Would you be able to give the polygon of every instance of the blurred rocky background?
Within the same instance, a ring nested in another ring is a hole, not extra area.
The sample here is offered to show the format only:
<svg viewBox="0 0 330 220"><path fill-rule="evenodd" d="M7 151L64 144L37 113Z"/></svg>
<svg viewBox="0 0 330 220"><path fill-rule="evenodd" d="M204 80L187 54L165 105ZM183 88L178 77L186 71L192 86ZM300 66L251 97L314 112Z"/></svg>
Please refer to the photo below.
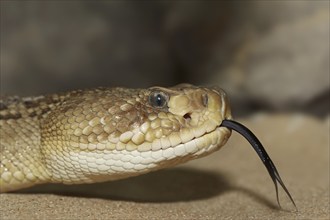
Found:
<svg viewBox="0 0 330 220"><path fill-rule="evenodd" d="M0 46L1 94L27 96L83 88L102 86L148 87L154 85L169 86L184 82L200 85L218 85L227 91L231 100L234 115L257 134L274 161L296 202L299 212L287 211L288 203L281 203L285 211L278 210L273 187L264 169L246 142L234 132L227 145L221 150L203 159L196 160L185 165L188 170L175 169L126 180L128 182L110 182L81 189L84 196L65 196L66 192L54 196L52 190L48 193L23 195L12 193L0 196L0 219L103 219L111 217L119 219L141 218L146 219L227 219L329 219L329 173L329 101L330 86L329 71L329 0L243 1L19 1L0 0ZM116 195L127 199L115 201ZM134 202L136 198L146 200L146 202ZM109 199L104 198L110 190ZM156 198L154 203L147 198ZM186 203L185 194L190 196ZM95 210L91 216L91 209Z"/></svg>
<svg viewBox="0 0 330 220"><path fill-rule="evenodd" d="M234 114L240 116L257 110L308 112L320 117L329 115L329 1L147 1L11 1L1 0L0 52L1 56L1 95L34 95L83 88L102 86L148 87L154 85L168 86L184 82L200 85L218 85L228 92L233 104Z"/></svg>

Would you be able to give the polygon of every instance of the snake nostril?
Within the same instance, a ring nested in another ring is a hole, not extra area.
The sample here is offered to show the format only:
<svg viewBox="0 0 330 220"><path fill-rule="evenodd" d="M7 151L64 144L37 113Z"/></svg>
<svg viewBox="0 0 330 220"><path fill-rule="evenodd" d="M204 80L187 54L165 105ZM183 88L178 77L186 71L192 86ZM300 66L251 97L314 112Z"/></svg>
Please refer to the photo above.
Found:
<svg viewBox="0 0 330 220"><path fill-rule="evenodd" d="M191 113L187 113L183 115L184 119L189 121L190 119L191 121Z"/></svg>

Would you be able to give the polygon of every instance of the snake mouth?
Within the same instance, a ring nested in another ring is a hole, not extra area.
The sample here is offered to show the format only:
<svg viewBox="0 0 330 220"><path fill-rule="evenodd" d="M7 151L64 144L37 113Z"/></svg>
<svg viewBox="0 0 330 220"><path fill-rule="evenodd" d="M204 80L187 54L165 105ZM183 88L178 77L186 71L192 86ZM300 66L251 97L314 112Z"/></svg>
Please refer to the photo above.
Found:
<svg viewBox="0 0 330 220"><path fill-rule="evenodd" d="M220 149L223 145L225 145L229 138L231 134L231 130L227 128L218 126L213 129L213 130L205 132L200 135L196 136L189 140L185 142L183 142L176 146L173 146L174 151L176 151L183 147L185 148L185 152L181 155L177 154L177 156L186 157L184 156L202 157L207 155L215 151Z"/></svg>
<svg viewBox="0 0 330 220"><path fill-rule="evenodd" d="M261 143L258 139L253 133L253 132L243 125L233 120L228 119L224 119L221 124L220 127L226 127L226 128L234 130L240 134L249 142L256 152L266 168L275 186L277 201L279 206L281 207L280 205L278 193L278 187L277 183L279 183L294 206L297 211L297 209L296 205L292 197L281 178L278 172L276 167Z"/></svg>

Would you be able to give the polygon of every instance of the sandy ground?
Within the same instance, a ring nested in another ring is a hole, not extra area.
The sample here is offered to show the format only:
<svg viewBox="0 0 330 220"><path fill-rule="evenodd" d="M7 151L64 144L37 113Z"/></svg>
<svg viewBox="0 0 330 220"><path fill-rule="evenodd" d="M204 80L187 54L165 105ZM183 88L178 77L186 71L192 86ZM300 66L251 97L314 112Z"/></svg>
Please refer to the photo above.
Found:
<svg viewBox="0 0 330 220"><path fill-rule="evenodd" d="M276 115L258 114L248 118L239 120L254 131L261 140L271 157L293 197L299 210L295 213L294 208L281 189L280 194L280 199L283 209L278 208L273 184L257 155L243 138L234 133L226 146L219 151L207 157L193 161L178 167L124 180L99 184L74 186L50 185L36 187L24 192L5 194L0 195L0 216L2 220L7 219L329 219L329 117L322 120L299 114Z"/></svg>

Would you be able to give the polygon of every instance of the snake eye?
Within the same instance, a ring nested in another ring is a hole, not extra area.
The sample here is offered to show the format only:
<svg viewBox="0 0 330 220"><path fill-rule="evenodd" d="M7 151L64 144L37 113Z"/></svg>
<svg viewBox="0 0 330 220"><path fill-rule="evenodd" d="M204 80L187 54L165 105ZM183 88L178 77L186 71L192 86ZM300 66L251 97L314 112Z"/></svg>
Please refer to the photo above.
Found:
<svg viewBox="0 0 330 220"><path fill-rule="evenodd" d="M151 106L159 108L163 108L167 103L167 97L164 93L159 91L154 91L156 92L152 92L149 97L149 102Z"/></svg>

